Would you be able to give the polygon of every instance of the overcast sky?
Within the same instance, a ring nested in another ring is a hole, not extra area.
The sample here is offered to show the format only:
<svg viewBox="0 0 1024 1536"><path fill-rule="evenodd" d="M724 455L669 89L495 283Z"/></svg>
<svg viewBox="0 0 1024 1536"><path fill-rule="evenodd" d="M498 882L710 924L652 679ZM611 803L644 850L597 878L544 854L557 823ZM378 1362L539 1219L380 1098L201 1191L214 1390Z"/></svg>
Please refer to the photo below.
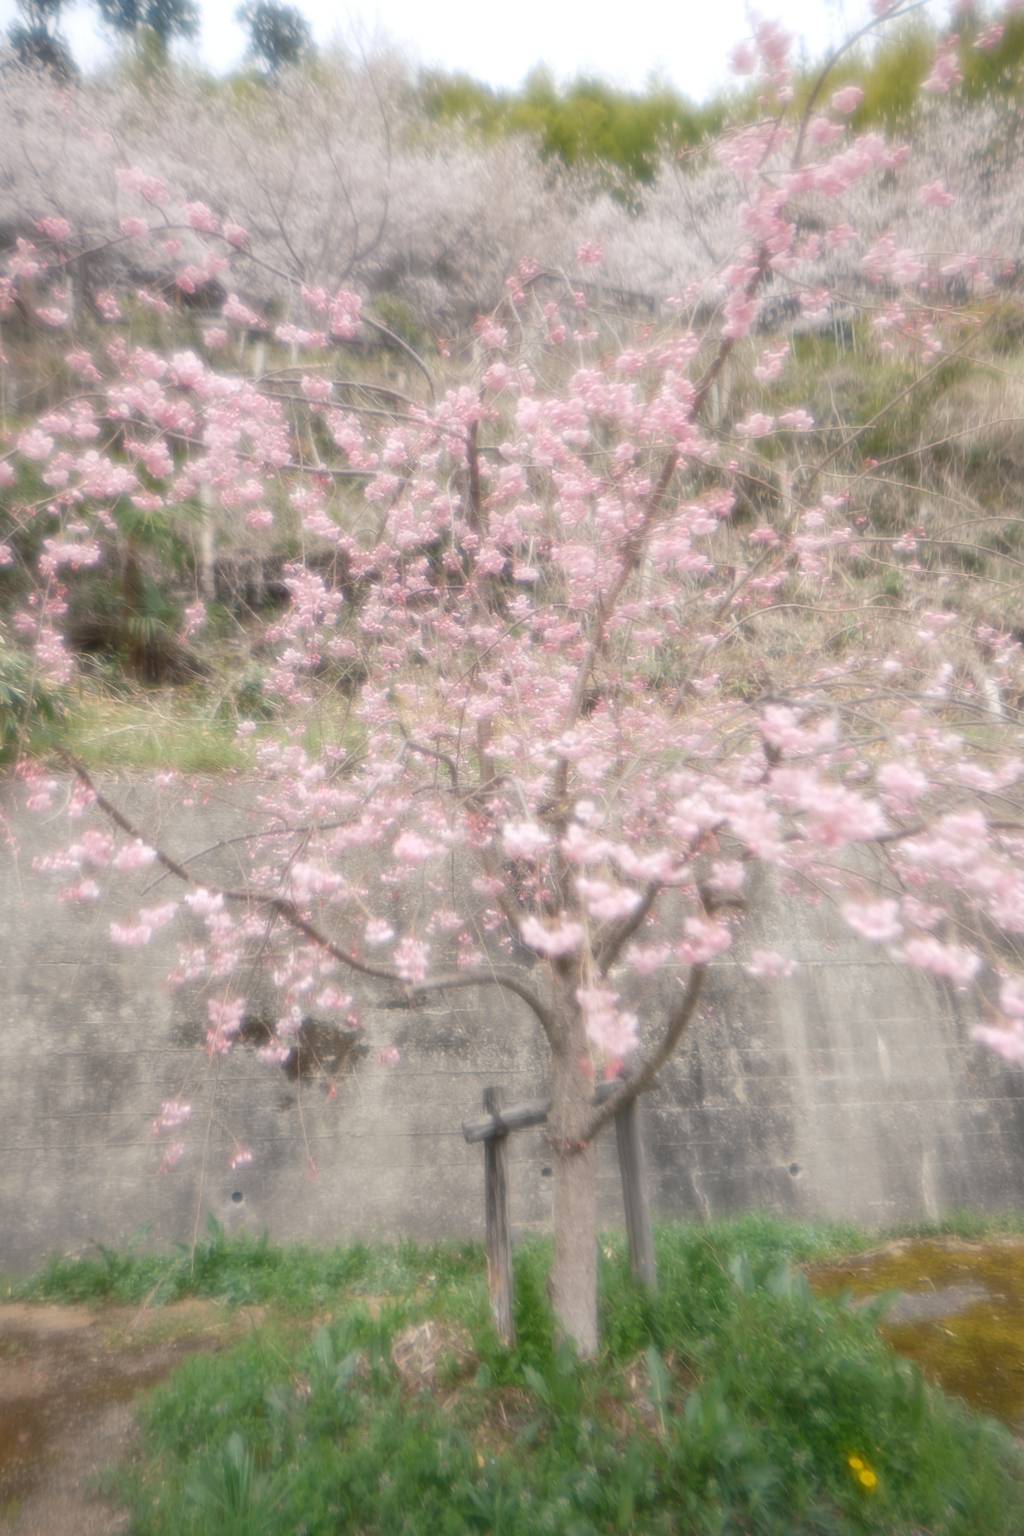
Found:
<svg viewBox="0 0 1024 1536"><path fill-rule="evenodd" d="M641 87L653 71L663 75L698 100L726 78L725 58L729 47L747 33L744 0L554 0L521 0L513 7L480 0L298 0L320 44L336 39L368 48L380 41L396 42L417 63L464 71L494 85L515 86L536 63L545 62L562 81L585 71L597 73L624 86ZM868 14L864 0L761 0L764 13L778 16L816 54ZM233 16L239 0L201 0L202 34L198 52L206 65L219 73L238 64L244 51L244 36ZM108 57L110 44L95 19L95 9L80 0L66 13L64 28L78 62L87 67ZM6 27L16 12L15 0L0 0L0 26Z"/></svg>

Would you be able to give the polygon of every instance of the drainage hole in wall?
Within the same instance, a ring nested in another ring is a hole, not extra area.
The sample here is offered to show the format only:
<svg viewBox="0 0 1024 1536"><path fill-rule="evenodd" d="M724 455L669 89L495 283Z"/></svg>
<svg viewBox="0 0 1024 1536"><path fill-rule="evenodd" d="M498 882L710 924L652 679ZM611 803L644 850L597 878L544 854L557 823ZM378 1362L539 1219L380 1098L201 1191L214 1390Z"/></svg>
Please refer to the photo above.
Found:
<svg viewBox="0 0 1024 1536"><path fill-rule="evenodd" d="M552 1176L552 1168L549 1166L543 1166L540 1171L542 1177L548 1177Z"/></svg>
<svg viewBox="0 0 1024 1536"><path fill-rule="evenodd" d="M242 1204L244 1201L244 1192L237 1190L231 1194L231 1201L236 1204Z"/></svg>
<svg viewBox="0 0 1024 1536"><path fill-rule="evenodd" d="M795 1178L795 1177L799 1176L802 1170L799 1164L794 1162L789 1165L789 1174Z"/></svg>

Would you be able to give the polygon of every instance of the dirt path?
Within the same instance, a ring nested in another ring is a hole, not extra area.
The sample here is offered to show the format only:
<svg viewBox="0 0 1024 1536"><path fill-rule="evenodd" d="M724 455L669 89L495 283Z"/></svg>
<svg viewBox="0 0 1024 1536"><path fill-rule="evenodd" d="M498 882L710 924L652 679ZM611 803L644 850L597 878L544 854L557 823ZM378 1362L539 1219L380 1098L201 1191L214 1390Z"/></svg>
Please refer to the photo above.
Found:
<svg viewBox="0 0 1024 1536"><path fill-rule="evenodd" d="M209 1303L187 1302L155 1311L0 1304L0 1533L4 1536L106 1536L126 1529L128 1518L104 1491L104 1472L122 1462L131 1449L136 1427L134 1400L140 1391L165 1377L186 1354L218 1349L224 1340L249 1325L249 1313L230 1313Z"/></svg>

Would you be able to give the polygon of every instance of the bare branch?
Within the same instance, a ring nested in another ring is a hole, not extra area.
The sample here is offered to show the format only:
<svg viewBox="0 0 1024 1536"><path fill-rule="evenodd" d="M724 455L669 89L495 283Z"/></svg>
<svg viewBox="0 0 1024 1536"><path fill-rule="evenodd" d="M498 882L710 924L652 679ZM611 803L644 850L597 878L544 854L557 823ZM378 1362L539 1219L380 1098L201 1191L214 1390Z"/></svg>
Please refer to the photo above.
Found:
<svg viewBox="0 0 1024 1536"><path fill-rule="evenodd" d="M589 1144L620 1110L652 1083L657 1074L673 1053L692 1019L698 1004L707 968L706 963L692 967L682 997L670 1017L661 1041L646 1059L601 1105L597 1106L583 1125L579 1138L583 1144Z"/></svg>
<svg viewBox="0 0 1024 1536"><path fill-rule="evenodd" d="M410 985L407 989L407 996L411 1001L430 992L444 991L474 986L496 985L515 994L527 1004L540 1022L550 1040L554 1041L560 1032L554 1015L528 985L513 973L481 967L477 967L432 978Z"/></svg>

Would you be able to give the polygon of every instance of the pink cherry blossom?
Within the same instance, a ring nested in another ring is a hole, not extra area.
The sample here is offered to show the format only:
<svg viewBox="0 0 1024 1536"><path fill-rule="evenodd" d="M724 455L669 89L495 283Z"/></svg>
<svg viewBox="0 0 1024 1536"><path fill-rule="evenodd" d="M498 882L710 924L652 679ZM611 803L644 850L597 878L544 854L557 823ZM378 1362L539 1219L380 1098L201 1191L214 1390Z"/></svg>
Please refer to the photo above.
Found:
<svg viewBox="0 0 1024 1536"><path fill-rule="evenodd" d="M745 420L738 423L735 429L739 435L754 437L760 437L770 434L775 428L775 418L760 412L755 412Z"/></svg>
<svg viewBox="0 0 1024 1536"><path fill-rule="evenodd" d="M323 401L329 398L332 392L333 385L331 380L303 374L301 381L301 386L304 394L308 399L316 401Z"/></svg>
<svg viewBox="0 0 1024 1536"><path fill-rule="evenodd" d="M767 348L762 353L760 362L753 370L754 376L763 381L775 380L781 374L784 362L790 352L790 344L786 343L774 351Z"/></svg>
<svg viewBox="0 0 1024 1536"><path fill-rule="evenodd" d="M912 763L892 762L881 765L875 777L881 787L898 802L911 803L929 788L928 777Z"/></svg>
<svg viewBox="0 0 1024 1536"><path fill-rule="evenodd" d="M933 94L942 94L948 91L952 85L960 82L963 78L959 69L958 58L959 37L955 34L939 42L933 59L931 70L922 84L921 89Z"/></svg>
<svg viewBox="0 0 1024 1536"><path fill-rule="evenodd" d="M61 242L67 241L72 233L71 226L67 219L59 216L46 216L35 221L35 226L38 231L54 241Z"/></svg>
<svg viewBox="0 0 1024 1536"><path fill-rule="evenodd" d="M862 87L855 85L849 85L834 92L831 97L831 106L834 111L845 115L853 112L862 100L864 93Z"/></svg>
<svg viewBox="0 0 1024 1536"><path fill-rule="evenodd" d="M641 903L642 897L640 892L602 880L597 880L579 876L576 882L577 888L584 899L589 914L598 922L617 922L629 917Z"/></svg>
<svg viewBox="0 0 1024 1536"><path fill-rule="evenodd" d="M412 831L405 831L397 839L393 848L394 857L401 863L410 864L421 864L446 852L444 845Z"/></svg>
<svg viewBox="0 0 1024 1536"><path fill-rule="evenodd" d="M1003 978L1000 987L999 999L1001 1007L1005 1013L1018 1020L1024 1019L1024 982L1018 977L1009 976Z"/></svg>
<svg viewBox="0 0 1024 1536"><path fill-rule="evenodd" d="M618 994L605 987L578 988L575 995L584 1016L588 1037L601 1052L612 1059L620 1060L635 1050L639 1042L639 1022L634 1014L617 1010Z"/></svg>
<svg viewBox="0 0 1024 1536"><path fill-rule="evenodd" d="M753 950L746 968L748 974L758 979L788 978L793 975L797 967L797 962L791 959L787 959L775 951L758 948Z"/></svg>
<svg viewBox="0 0 1024 1536"><path fill-rule="evenodd" d="M183 637L189 638L200 630L205 622L207 615L206 604L200 600L187 606L184 612L185 623L182 631Z"/></svg>
<svg viewBox="0 0 1024 1536"><path fill-rule="evenodd" d="M230 293L224 303L222 312L225 318L248 329L264 329L266 322L253 310L239 299L238 294Z"/></svg>
<svg viewBox="0 0 1024 1536"><path fill-rule="evenodd" d="M185 211L188 222L194 230L207 233L216 233L218 229L218 222L215 216L205 203L198 201L192 201L185 204Z"/></svg>
<svg viewBox="0 0 1024 1536"><path fill-rule="evenodd" d="M571 954L578 950L585 937L585 930L579 922L563 920L555 924L549 925L532 916L521 919L519 923L520 938L526 946L549 958L555 958Z"/></svg>
<svg viewBox="0 0 1024 1536"><path fill-rule="evenodd" d="M117 168L117 177L119 184L124 188L135 192L151 203L159 205L165 204L170 200L167 185L159 178L147 173L138 166L129 168Z"/></svg>
<svg viewBox="0 0 1024 1536"><path fill-rule="evenodd" d="M534 862L542 852L551 847L551 836L535 823L527 821L516 823L507 823L502 829L502 836L505 848L510 857Z"/></svg>
<svg viewBox="0 0 1024 1536"><path fill-rule="evenodd" d="M982 958L974 951L964 946L953 944L945 945L931 937L909 938L898 953L898 958L913 966L927 970L960 986L965 986L982 968Z"/></svg>
<svg viewBox="0 0 1024 1536"><path fill-rule="evenodd" d="M848 925L864 938L881 943L894 941L902 935L903 929L899 919L900 903L890 898L877 901L864 903L847 902L841 907L842 914Z"/></svg>
<svg viewBox="0 0 1024 1536"><path fill-rule="evenodd" d="M156 850L137 839L119 849L112 861L113 867L122 873L132 872L147 868L152 864L156 857Z"/></svg>
<svg viewBox="0 0 1024 1536"><path fill-rule="evenodd" d="M161 1112L153 1124L153 1134L158 1135L169 1129L177 1129L191 1118L192 1112L192 1106L177 1099L162 1102Z"/></svg>
<svg viewBox="0 0 1024 1536"><path fill-rule="evenodd" d="M185 901L197 917L204 918L209 918L222 911L224 906L224 896L220 893L214 893L204 888L200 888L185 895Z"/></svg>
<svg viewBox="0 0 1024 1536"><path fill-rule="evenodd" d="M17 444L19 452L28 458L38 462L46 459L52 451L54 444L53 439L37 429L25 429L18 437Z"/></svg>
<svg viewBox="0 0 1024 1536"><path fill-rule="evenodd" d="M947 207L956 202L956 197L946 189L941 179L921 186L919 193L920 201L927 206L938 207Z"/></svg>
<svg viewBox="0 0 1024 1536"><path fill-rule="evenodd" d="M207 1014L209 1025L206 1035L206 1049L210 1056L223 1056L229 1053L242 1026L246 1003L244 998L235 997L229 999L211 998L207 999Z"/></svg>
<svg viewBox="0 0 1024 1536"><path fill-rule="evenodd" d="M137 921L155 931L165 926L176 914L179 904L174 900L165 902L153 907L140 909Z"/></svg>
<svg viewBox="0 0 1024 1536"><path fill-rule="evenodd" d="M174 382L181 388L194 389L202 382L206 370L202 360L189 351L172 354L170 365L170 374Z"/></svg>
<svg viewBox="0 0 1024 1536"><path fill-rule="evenodd" d="M148 943L152 935L152 928L142 922L129 922L124 923L112 922L109 929L110 936L113 942L125 947L140 947Z"/></svg>
<svg viewBox="0 0 1024 1536"><path fill-rule="evenodd" d="M426 976L430 949L430 945L411 936L407 936L398 943L393 953L395 968L402 979L411 983L422 981Z"/></svg>
<svg viewBox="0 0 1024 1536"><path fill-rule="evenodd" d="M981 31L975 39L973 44L974 48L983 51L990 51L998 46L1004 34L1004 26L998 22L994 22Z"/></svg>
<svg viewBox="0 0 1024 1536"><path fill-rule="evenodd" d="M976 1025L971 1028L971 1037L987 1046L1005 1059L1014 1062L1024 1061L1024 1027L1018 1019L1001 1026Z"/></svg>
<svg viewBox="0 0 1024 1536"><path fill-rule="evenodd" d="M846 131L845 125L833 122L824 116L818 116L810 120L808 127L808 135L812 143L820 148L826 146L842 136Z"/></svg>
<svg viewBox="0 0 1024 1536"><path fill-rule="evenodd" d="M178 1140L166 1148L158 1171L162 1173L168 1172L178 1164L186 1151L186 1143L182 1140Z"/></svg>
<svg viewBox="0 0 1024 1536"><path fill-rule="evenodd" d="M689 965L703 965L729 947L732 942L732 934L724 924L699 917L690 917L685 920L684 929L687 936L677 948L678 957Z"/></svg>
<svg viewBox="0 0 1024 1536"><path fill-rule="evenodd" d="M339 289L329 304L331 334L346 340L356 335L359 329L362 300L359 295L344 289Z"/></svg>

